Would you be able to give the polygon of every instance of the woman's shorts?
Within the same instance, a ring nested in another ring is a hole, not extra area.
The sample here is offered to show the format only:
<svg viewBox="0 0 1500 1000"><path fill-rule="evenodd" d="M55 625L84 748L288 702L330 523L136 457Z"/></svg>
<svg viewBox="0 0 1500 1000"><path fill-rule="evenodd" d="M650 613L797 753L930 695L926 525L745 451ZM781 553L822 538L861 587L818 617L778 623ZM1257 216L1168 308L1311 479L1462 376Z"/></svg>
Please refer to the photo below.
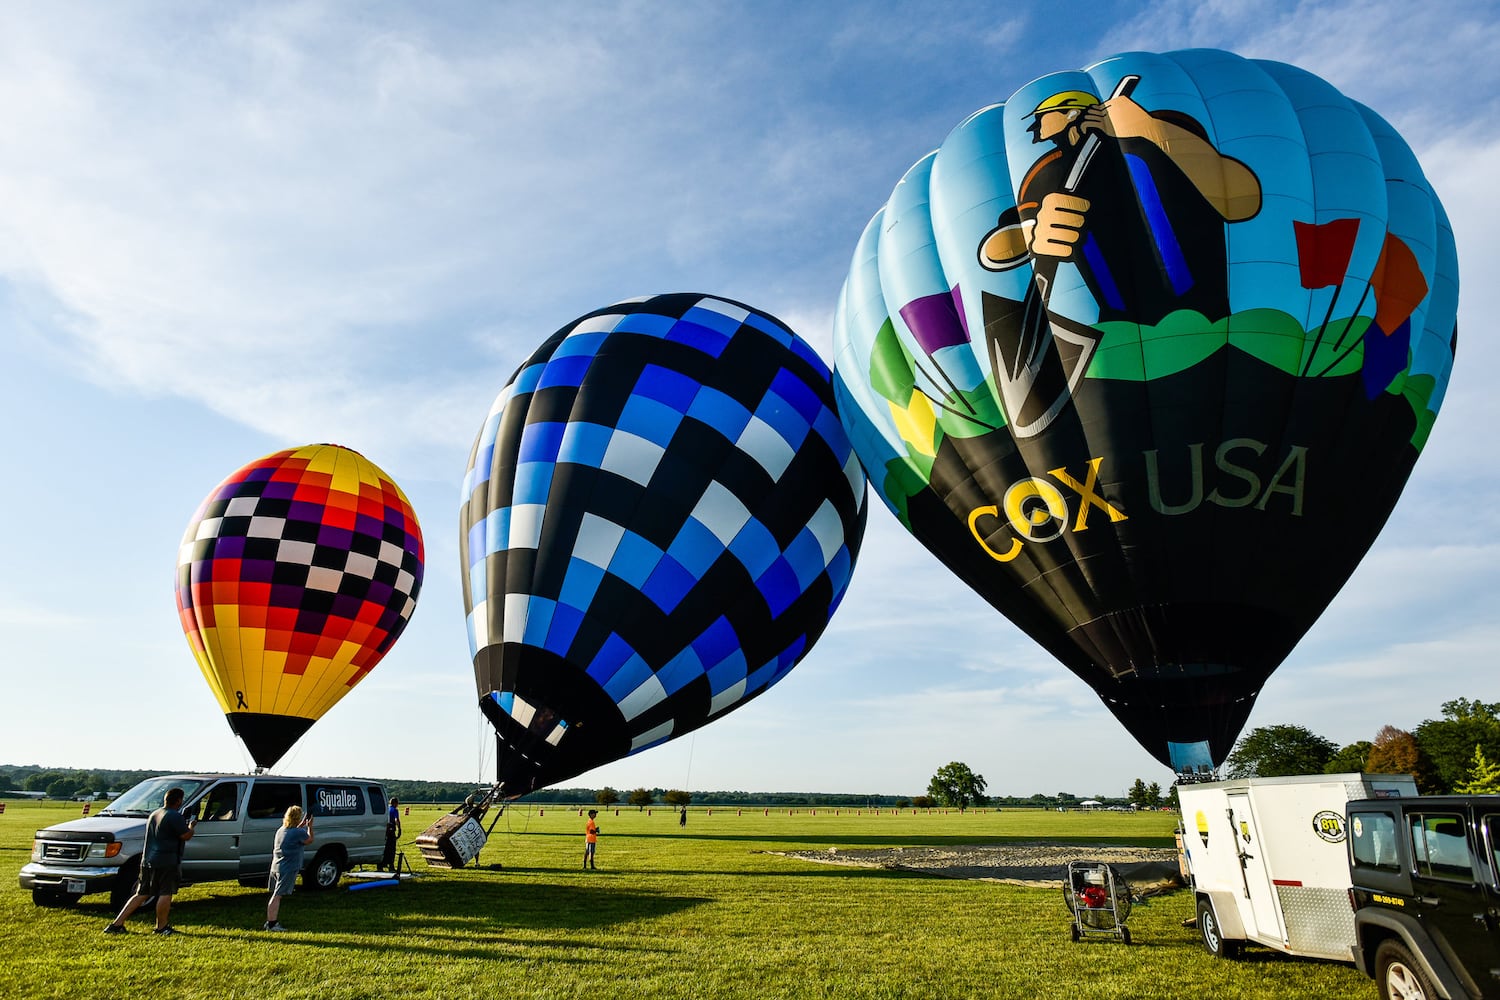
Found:
<svg viewBox="0 0 1500 1000"><path fill-rule="evenodd" d="M273 896L286 896L294 893L297 874L296 870L286 873L274 870L270 873L269 886L270 891Z"/></svg>

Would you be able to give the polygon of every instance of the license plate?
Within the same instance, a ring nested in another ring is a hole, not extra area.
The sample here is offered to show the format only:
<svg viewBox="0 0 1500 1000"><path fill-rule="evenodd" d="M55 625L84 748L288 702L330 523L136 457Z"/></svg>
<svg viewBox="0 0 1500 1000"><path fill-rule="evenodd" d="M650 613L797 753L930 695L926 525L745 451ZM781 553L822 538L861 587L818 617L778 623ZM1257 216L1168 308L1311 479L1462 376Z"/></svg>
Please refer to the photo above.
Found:
<svg viewBox="0 0 1500 1000"><path fill-rule="evenodd" d="M64 881L64 888L66 892L70 894L83 895L86 891L86 884L84 880L78 879L68 879Z"/></svg>

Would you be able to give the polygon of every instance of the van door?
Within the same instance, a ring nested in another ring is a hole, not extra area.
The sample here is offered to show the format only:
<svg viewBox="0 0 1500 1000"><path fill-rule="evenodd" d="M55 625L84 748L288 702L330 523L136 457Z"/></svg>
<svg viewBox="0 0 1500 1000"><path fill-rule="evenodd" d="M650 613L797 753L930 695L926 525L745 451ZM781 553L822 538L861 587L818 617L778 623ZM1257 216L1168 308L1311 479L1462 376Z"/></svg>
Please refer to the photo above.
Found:
<svg viewBox="0 0 1500 1000"><path fill-rule="evenodd" d="M240 848L247 782L243 780L226 780L213 784L195 801L190 801L185 808L185 814L197 819L194 835L185 845L182 869L183 881L190 883L236 879L240 868Z"/></svg>
<svg viewBox="0 0 1500 1000"><path fill-rule="evenodd" d="M1248 795L1243 793L1229 793L1228 798L1230 819L1243 876L1243 892L1247 896L1255 927L1246 931L1264 941L1286 946L1286 936L1281 924L1279 907L1263 854L1261 841Z"/></svg>
<svg viewBox="0 0 1500 1000"><path fill-rule="evenodd" d="M274 835L281 828L286 811L292 806L299 806L306 810L302 782L273 779L255 778L252 783L249 793L240 848L240 879L262 878L269 875L274 847Z"/></svg>

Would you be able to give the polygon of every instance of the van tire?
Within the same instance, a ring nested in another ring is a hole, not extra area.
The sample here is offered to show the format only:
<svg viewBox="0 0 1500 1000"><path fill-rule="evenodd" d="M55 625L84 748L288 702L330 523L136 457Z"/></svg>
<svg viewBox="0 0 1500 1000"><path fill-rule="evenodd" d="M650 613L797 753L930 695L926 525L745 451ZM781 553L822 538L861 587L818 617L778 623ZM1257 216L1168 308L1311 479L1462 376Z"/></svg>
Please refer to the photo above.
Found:
<svg viewBox="0 0 1500 1000"><path fill-rule="evenodd" d="M51 907L64 908L76 905L82 897L78 894L73 894L57 888L50 888L34 887L32 891L33 904L40 907Z"/></svg>
<svg viewBox="0 0 1500 1000"><path fill-rule="evenodd" d="M1375 957L1376 980L1381 1000L1432 1000L1438 996L1424 970L1404 945L1395 939L1387 938L1378 945Z"/></svg>
<svg viewBox="0 0 1500 1000"><path fill-rule="evenodd" d="M110 906L117 914L123 907L134 896L139 877L139 859L134 859L121 866L115 877L115 881L110 891Z"/></svg>
<svg viewBox="0 0 1500 1000"><path fill-rule="evenodd" d="M1200 938L1207 952L1214 958L1233 959L1240 957L1244 942L1226 939L1223 935L1222 928L1216 917L1211 901L1206 897L1199 897L1197 904L1197 922Z"/></svg>
<svg viewBox="0 0 1500 1000"><path fill-rule="evenodd" d="M335 847L326 847L318 852L312 864L306 871L303 878L304 886L310 890L321 891L331 890L339 883L343 870L343 851Z"/></svg>

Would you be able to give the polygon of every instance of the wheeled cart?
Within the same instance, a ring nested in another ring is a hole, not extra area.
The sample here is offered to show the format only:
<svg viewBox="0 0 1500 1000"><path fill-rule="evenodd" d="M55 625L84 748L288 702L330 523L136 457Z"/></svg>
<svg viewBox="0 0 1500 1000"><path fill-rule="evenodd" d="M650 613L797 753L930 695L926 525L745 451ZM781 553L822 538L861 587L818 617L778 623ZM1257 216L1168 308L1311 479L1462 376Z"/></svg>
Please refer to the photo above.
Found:
<svg viewBox="0 0 1500 1000"><path fill-rule="evenodd" d="M1064 901L1073 916L1071 939L1076 942L1087 936L1109 936L1129 945L1131 941L1130 930L1125 926L1131 907L1131 891L1128 883L1107 863L1091 861L1073 861L1068 863L1063 887Z"/></svg>

